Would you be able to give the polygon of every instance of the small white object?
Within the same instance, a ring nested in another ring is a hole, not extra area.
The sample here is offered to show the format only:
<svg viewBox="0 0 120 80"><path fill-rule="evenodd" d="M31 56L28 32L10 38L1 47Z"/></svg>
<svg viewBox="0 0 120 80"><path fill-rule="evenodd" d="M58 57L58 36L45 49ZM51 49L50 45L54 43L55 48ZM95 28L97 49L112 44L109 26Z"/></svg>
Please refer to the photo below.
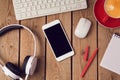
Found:
<svg viewBox="0 0 120 80"><path fill-rule="evenodd" d="M113 35L108 45L108 47L107 47L103 57L100 63L100 66L106 69L111 71L120 75L120 61L119 63L120 59L120 52L119 54L120 50L119 48L120 46L120 36L116 34L113 34Z"/></svg>
<svg viewBox="0 0 120 80"><path fill-rule="evenodd" d="M91 25L91 21L85 18L81 18L79 21L75 30L75 35L80 38L85 38L89 31Z"/></svg>
<svg viewBox="0 0 120 80"><path fill-rule="evenodd" d="M87 7L87 0L12 0L13 2L14 9L17 21L18 20L28 19L30 18L39 17L49 15L60 13L65 12L77 10L86 9ZM26 15L29 15L26 13L32 13L32 11L36 12L37 14L34 15L30 14L30 16L23 16L22 15L23 11Z"/></svg>

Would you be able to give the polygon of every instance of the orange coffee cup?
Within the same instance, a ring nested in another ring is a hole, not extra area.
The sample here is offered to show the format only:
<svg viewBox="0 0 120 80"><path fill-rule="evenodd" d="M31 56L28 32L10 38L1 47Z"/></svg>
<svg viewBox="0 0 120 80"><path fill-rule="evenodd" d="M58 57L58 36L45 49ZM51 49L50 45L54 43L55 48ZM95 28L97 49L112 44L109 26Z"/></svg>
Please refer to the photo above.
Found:
<svg viewBox="0 0 120 80"><path fill-rule="evenodd" d="M107 13L107 15L113 18L120 18L120 0L105 0L104 8L106 13Z"/></svg>

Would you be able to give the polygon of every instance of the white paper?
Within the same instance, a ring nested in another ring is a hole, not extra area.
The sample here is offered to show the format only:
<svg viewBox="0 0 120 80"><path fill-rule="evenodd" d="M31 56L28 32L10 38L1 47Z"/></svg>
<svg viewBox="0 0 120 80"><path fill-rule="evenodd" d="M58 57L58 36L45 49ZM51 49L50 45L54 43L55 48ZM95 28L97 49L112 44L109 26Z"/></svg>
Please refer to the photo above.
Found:
<svg viewBox="0 0 120 80"><path fill-rule="evenodd" d="M106 50L102 60L100 64L100 66L101 66L107 69L116 73L120 75L120 36L119 36L115 34L113 34L112 39L111 39L109 44Z"/></svg>

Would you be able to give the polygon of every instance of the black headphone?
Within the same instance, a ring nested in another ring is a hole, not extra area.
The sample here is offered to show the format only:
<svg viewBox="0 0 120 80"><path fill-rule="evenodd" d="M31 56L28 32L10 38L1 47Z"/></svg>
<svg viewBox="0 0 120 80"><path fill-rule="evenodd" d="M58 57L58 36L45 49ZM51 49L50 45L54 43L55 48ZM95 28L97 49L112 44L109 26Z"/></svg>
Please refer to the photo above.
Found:
<svg viewBox="0 0 120 80"><path fill-rule="evenodd" d="M28 76L33 74L36 68L37 64L37 58L35 57L36 53L36 41L34 33L28 28L22 25L16 24L11 24L13 25L9 25L4 27L0 29L0 36L4 34L9 31L16 29L20 29L23 28L29 32L30 32L34 40L34 55L32 56L26 56L23 63L22 68L23 69L19 69L17 66L10 62L5 63L5 65L0 64L0 66L6 75L12 78L13 79L18 79L23 80L22 77L23 74L26 75L25 80L27 80Z"/></svg>

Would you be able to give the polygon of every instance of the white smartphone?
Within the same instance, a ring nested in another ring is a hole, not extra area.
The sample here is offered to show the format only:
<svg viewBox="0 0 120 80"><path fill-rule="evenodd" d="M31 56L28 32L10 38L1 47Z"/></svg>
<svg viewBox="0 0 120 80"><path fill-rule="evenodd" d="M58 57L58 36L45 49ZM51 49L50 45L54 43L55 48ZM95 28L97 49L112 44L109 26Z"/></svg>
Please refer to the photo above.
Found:
<svg viewBox="0 0 120 80"><path fill-rule="evenodd" d="M60 61L72 56L73 54L74 56L74 52L72 47L68 39L62 26L59 20L55 20L55 21L49 23L43 26L42 29L45 35L45 36L47 39L53 52L55 57L57 61Z"/></svg>

